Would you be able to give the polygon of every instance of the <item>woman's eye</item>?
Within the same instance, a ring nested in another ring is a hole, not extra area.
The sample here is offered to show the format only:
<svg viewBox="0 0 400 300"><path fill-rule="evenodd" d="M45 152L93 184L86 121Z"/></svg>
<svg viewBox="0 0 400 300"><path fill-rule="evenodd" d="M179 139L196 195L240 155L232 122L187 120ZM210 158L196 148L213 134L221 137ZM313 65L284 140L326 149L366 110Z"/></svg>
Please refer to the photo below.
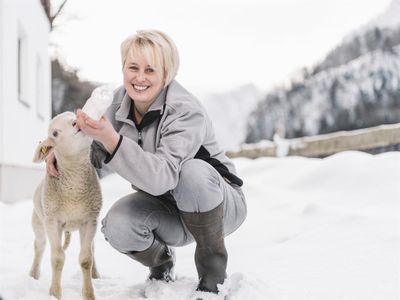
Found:
<svg viewBox="0 0 400 300"><path fill-rule="evenodd" d="M53 131L52 135L54 136L52 137L57 137L58 135L58 131Z"/></svg>
<svg viewBox="0 0 400 300"><path fill-rule="evenodd" d="M155 69L150 68L146 69L146 72L151 73L155 72L154 71L154 70Z"/></svg>
<svg viewBox="0 0 400 300"><path fill-rule="evenodd" d="M137 67L133 66L132 66L128 68L131 70L136 71L139 69Z"/></svg>

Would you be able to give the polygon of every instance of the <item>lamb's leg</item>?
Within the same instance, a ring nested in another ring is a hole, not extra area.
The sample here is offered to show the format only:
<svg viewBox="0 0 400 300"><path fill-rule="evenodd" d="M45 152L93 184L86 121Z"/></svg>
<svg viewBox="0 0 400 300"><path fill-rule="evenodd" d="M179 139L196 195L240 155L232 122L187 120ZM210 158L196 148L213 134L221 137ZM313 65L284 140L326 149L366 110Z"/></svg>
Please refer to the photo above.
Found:
<svg viewBox="0 0 400 300"><path fill-rule="evenodd" d="M35 211L33 211L32 218L32 225L35 237L34 246L34 259L30 272L30 277L31 275L34 279L38 279L40 276L40 267L46 243L46 234L43 222L40 219Z"/></svg>
<svg viewBox="0 0 400 300"><path fill-rule="evenodd" d="M95 257L94 252L95 254L94 247L94 242L93 240L92 247L92 255L93 259L92 272L92 278L95 279L100 278L100 275L97 269L96 260L95 262Z"/></svg>
<svg viewBox="0 0 400 300"><path fill-rule="evenodd" d="M52 275L52 280L50 288L50 295L54 296L58 299L61 299L61 277L63 266L64 266L65 256L64 250L62 248L62 230L60 225L55 221L46 221L46 228L51 248L51 253Z"/></svg>
<svg viewBox="0 0 400 300"><path fill-rule="evenodd" d="M93 287L92 282L93 255L92 248L93 250L93 241L96 231L96 221L92 222L88 222L81 227L80 230L81 252L80 250L79 260L81 268L83 275L83 288L82 292L84 300L93 300L95 299Z"/></svg>

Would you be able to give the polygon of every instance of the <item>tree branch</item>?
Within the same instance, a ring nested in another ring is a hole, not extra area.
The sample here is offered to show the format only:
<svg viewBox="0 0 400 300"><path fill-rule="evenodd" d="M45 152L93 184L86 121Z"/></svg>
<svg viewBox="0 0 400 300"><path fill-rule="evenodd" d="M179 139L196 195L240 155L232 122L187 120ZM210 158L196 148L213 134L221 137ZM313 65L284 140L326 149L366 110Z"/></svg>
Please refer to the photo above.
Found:
<svg viewBox="0 0 400 300"><path fill-rule="evenodd" d="M60 6L58 8L56 13L51 16L52 20L53 21L61 12L68 0L64 0Z"/></svg>
<svg viewBox="0 0 400 300"><path fill-rule="evenodd" d="M60 14L64 7L68 1L69 0L64 0L60 5L57 10L53 15L52 13L52 9L51 0L41 0L41 3L45 11L45 12L50 24L50 30L52 31L54 27L53 22L54 24L54 21Z"/></svg>

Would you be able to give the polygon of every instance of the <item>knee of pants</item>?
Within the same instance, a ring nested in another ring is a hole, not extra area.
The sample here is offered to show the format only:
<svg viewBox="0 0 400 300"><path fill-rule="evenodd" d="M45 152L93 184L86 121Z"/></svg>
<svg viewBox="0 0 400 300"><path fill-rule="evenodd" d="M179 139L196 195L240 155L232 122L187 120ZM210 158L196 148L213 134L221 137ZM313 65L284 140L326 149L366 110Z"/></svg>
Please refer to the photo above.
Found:
<svg viewBox="0 0 400 300"><path fill-rule="evenodd" d="M223 191L221 185L222 178L216 170L211 165L204 161L199 159L192 159L182 164L177 187L171 192L177 204L179 210L187 212L206 212L213 209L223 202Z"/></svg>
<svg viewBox="0 0 400 300"><path fill-rule="evenodd" d="M142 251L150 247L154 239L154 235L149 225L149 222L151 218L151 212L138 209L136 210L132 202L132 195L129 195L117 201L110 209L105 217L102 221L102 226L101 230L105 237L112 247L123 253L126 253L130 251Z"/></svg>

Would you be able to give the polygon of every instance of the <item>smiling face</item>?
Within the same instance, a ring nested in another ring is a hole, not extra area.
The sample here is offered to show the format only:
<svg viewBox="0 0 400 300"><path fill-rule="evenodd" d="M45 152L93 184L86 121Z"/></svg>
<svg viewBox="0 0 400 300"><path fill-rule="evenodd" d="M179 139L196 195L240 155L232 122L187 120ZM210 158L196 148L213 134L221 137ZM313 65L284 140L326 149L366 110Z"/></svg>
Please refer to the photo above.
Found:
<svg viewBox="0 0 400 300"><path fill-rule="evenodd" d="M129 54L126 59L123 68L124 85L127 92L131 99L135 102L135 106L140 109L141 112L145 112L155 100L162 90L164 86L164 81L162 68L160 67L151 66L147 59L144 55L136 54Z"/></svg>

